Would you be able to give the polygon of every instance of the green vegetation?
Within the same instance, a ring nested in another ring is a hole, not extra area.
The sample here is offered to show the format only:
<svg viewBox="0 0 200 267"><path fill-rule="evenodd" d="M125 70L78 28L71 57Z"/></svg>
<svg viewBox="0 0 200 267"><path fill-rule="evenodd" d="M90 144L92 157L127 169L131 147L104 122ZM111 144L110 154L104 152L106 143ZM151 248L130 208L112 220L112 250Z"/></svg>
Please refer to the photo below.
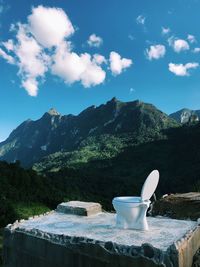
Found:
<svg viewBox="0 0 200 267"><path fill-rule="evenodd" d="M13 203L14 210L18 218L23 219L27 219L31 216L37 215L50 211L50 208L40 203L31 203L33 202L27 203L23 202L19 202L14 204Z"/></svg>
<svg viewBox="0 0 200 267"><path fill-rule="evenodd" d="M55 193L55 203L53 196L51 202L48 196L48 188L52 193L52 189L48 184L47 179L39 176L32 170L25 170L21 168L19 162L12 164L4 162L0 162L0 265L1 267L2 244L3 229L8 223L12 223L16 220L22 219L26 219L31 216L40 214L49 211L57 202Z"/></svg>
<svg viewBox="0 0 200 267"><path fill-rule="evenodd" d="M93 136L89 137L80 143L78 149L72 152L59 152L50 156L35 166L39 166L38 170L43 171L44 176L31 169L26 170L21 167L19 162L14 163L0 162L0 227L13 222L17 219L26 218L33 215L42 213L50 209L55 208L57 204L63 201L74 200L93 201L100 202L106 210L112 210L112 198L118 195L139 195L143 182L151 170L156 169L160 171L160 180L157 192L158 196L166 193L196 191L200 191L200 123L190 125L185 125L181 127L171 128L160 131L150 129L142 135L137 135L129 133L117 135L110 135L106 134L98 136Z"/></svg>
<svg viewBox="0 0 200 267"><path fill-rule="evenodd" d="M42 204L38 203L26 203L21 202L17 203L14 203L10 206L11 210L7 210L7 213L5 219L4 217L4 221L10 222L8 223L14 222L15 219L27 219L31 216L38 215L46 212L50 210L48 207ZM2 260L3 242L3 228L0 228L0 267L2 266ZM1 216L1 224L2 222L2 213ZM4 226L6 225L1 225L1 227Z"/></svg>
<svg viewBox="0 0 200 267"><path fill-rule="evenodd" d="M57 190L49 183L49 179L46 177L40 176L34 171L30 169L29 170L25 170L20 166L19 162L14 163L0 162L0 227L2 227L9 223L12 223L15 219L26 218L30 215L33 215L38 213L45 212L49 208L54 208L55 206L62 198Z"/></svg>
<svg viewBox="0 0 200 267"><path fill-rule="evenodd" d="M111 209L111 201L113 196L124 194L140 194L141 187L148 173L155 168L159 170L161 175L160 181L157 193L162 194L175 192L200 191L200 168L199 164L200 158L200 123L195 125L185 126L178 128L169 129L165 131L166 138L161 140L157 140L137 145L124 147L123 150L114 157L98 160L100 159L91 160L86 163L75 163L69 167L63 169L56 173L46 173L52 180L53 184L56 180L57 185L64 183L67 196L73 197L73 192L80 197L86 199L94 199L100 201L106 209Z"/></svg>

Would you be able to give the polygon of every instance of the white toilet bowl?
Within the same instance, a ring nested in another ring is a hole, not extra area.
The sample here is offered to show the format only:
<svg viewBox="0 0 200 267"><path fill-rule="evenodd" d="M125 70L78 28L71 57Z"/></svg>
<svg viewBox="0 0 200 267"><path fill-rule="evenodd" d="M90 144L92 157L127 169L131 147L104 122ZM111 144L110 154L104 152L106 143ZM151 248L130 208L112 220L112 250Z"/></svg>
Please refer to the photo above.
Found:
<svg viewBox="0 0 200 267"><path fill-rule="evenodd" d="M112 203L117 214L116 217L116 226L120 228L127 229L149 230L148 229L148 225L146 217L146 213L149 206L151 202L150 201L151 196L153 195L155 191L158 184L159 178L159 173L157 170L153 170L147 178L142 188L141 195L141 197L129 196L125 196L115 197L112 202Z"/></svg>

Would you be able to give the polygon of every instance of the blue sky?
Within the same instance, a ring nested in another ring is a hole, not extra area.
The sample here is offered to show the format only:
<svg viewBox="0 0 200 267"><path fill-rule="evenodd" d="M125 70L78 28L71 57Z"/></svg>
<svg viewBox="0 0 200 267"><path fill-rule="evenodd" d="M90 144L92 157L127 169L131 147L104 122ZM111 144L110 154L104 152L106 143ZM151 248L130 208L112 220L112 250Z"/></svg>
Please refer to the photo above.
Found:
<svg viewBox="0 0 200 267"><path fill-rule="evenodd" d="M152 103L157 107L168 114L185 107L193 109L200 109L200 32L199 28L200 20L200 0L148 0L125 0L111 0L107 1L93 0L62 0L30 1L20 0L16 1L6 0L0 0L0 141L6 138L13 129L28 118L37 119L46 111L53 107L63 114L77 114L90 105L99 105L109 100L114 96L123 101L129 101L137 99Z"/></svg>

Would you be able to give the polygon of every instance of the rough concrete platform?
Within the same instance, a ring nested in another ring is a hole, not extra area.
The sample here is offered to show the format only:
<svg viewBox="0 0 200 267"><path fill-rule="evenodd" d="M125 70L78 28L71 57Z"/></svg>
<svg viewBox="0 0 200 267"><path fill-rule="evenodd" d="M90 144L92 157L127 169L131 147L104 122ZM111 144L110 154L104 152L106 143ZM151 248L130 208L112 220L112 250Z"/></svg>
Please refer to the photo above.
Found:
<svg viewBox="0 0 200 267"><path fill-rule="evenodd" d="M123 230L115 227L115 214L109 213L101 213L88 217L59 213L61 212L51 212L51 213L37 217L32 218L26 221L17 222L12 225L8 225L5 229L4 242L4 266L7 267L48 267L130 267L191 267L193 256L200 246L200 229L198 223L193 221L176 220L163 217L154 218L148 216L148 222L151 230L145 232L134 230Z"/></svg>

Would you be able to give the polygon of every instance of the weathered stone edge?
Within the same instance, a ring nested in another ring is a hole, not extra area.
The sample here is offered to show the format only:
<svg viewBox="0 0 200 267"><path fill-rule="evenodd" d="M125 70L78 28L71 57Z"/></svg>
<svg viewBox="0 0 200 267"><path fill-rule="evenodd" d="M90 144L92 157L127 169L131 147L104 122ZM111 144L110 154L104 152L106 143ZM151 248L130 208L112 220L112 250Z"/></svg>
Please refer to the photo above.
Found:
<svg viewBox="0 0 200 267"><path fill-rule="evenodd" d="M8 232L11 234L15 232L27 234L39 238L44 239L50 242L60 245L76 249L77 251L77 245L82 245L86 244L95 246L99 246L107 251L112 254L122 255L132 257L137 257L141 256L148 259L157 264L163 264L163 266L176 266L185 267L185 265L179 263L183 261L180 257L180 251L185 248L184 244L190 239L192 239L195 231L200 230L200 220L198 220L197 226L194 227L181 238L175 242L165 251L159 249L154 247L150 243L145 243L140 246L135 246L121 245L110 241L106 242L83 237L70 236L48 233L42 231L34 228L29 230L24 228L20 227L20 223L24 222L26 220L17 220L12 224L8 224L5 228L5 233ZM45 216L51 214L55 212L54 210L43 214L34 216L28 218L28 220Z"/></svg>
<svg viewBox="0 0 200 267"><path fill-rule="evenodd" d="M145 258L160 266L172 266L174 265L165 264L170 262L170 257L166 253L161 250L154 247L151 244L145 243L140 246L133 246L121 245L110 241L106 242L92 239L84 237L69 236L61 234L47 233L37 229L30 229L30 230L19 227L11 230L7 227L5 230L5 235L11 235L15 233L24 234L41 239L44 239L49 242L63 246L75 251L79 250L79 254L86 254L90 255L91 252L86 248L91 247L89 246L95 247L99 247L104 250L111 254L127 256L132 258L136 258L141 257Z"/></svg>

